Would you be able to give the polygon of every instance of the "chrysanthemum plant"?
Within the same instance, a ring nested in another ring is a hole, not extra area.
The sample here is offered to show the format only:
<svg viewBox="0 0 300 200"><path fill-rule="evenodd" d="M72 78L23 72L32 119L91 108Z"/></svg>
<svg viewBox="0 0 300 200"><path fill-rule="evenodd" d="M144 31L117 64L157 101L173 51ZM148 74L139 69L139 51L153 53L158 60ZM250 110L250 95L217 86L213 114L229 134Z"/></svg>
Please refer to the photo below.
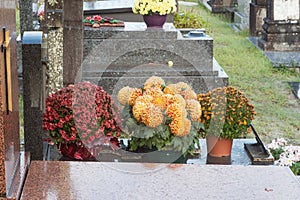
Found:
<svg viewBox="0 0 300 200"><path fill-rule="evenodd" d="M165 15L176 12L177 9L175 0L135 0L134 4L132 8L133 13L137 14L146 15L150 15L154 14Z"/></svg>
<svg viewBox="0 0 300 200"><path fill-rule="evenodd" d="M49 131L49 135L54 143L61 145L61 144L68 145L74 143L90 148L110 143L116 146L118 145L117 138L119 137L121 130L121 122L118 109L115 105L110 95L99 86L86 82L80 82L63 88L47 97L46 102L46 109L43 115L43 128Z"/></svg>
<svg viewBox="0 0 300 200"><path fill-rule="evenodd" d="M124 128L130 137L130 146L132 151L146 147L150 149L165 150L171 149L177 151L181 151L183 155L190 154L199 148L199 135L198 130L202 127L200 122L201 110L200 104L197 100L197 95L188 84L182 82L166 85L163 79L159 77L153 76L147 80L142 88L135 88L125 87L120 90L118 94L118 99L123 108L121 113L124 126Z"/></svg>
<svg viewBox="0 0 300 200"><path fill-rule="evenodd" d="M205 94L198 94L198 101L200 102L202 111L201 121L204 125L203 136L207 135L214 135L220 138L232 139L242 137L250 131L250 125L255 115L254 106L250 102L248 98L240 91L231 86L227 87L223 87L217 88Z"/></svg>

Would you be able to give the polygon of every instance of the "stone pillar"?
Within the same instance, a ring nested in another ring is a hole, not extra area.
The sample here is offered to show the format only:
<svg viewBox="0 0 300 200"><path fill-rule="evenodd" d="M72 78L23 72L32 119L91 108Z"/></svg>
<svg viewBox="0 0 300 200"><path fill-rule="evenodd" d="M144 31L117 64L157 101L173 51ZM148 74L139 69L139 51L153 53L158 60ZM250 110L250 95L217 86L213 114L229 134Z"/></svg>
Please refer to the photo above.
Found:
<svg viewBox="0 0 300 200"><path fill-rule="evenodd" d="M83 53L83 22L82 24L83 16L83 0L64 0L64 7L63 40L63 85L67 85L75 82L75 79L78 78L80 79L79 74L80 76L80 68L82 63Z"/></svg>
<svg viewBox="0 0 300 200"><path fill-rule="evenodd" d="M0 75L0 199L19 199L21 191L25 178L25 176L28 166L29 156L23 152L20 151L20 135L19 130L18 83L17 64L16 41L16 16L15 12L16 8L16 0L1 0L0 3Z"/></svg>
<svg viewBox="0 0 300 200"><path fill-rule="evenodd" d="M22 36L24 32L25 31L32 31L33 29L33 25L32 8L32 0L19 0L20 16L20 32Z"/></svg>
<svg viewBox="0 0 300 200"><path fill-rule="evenodd" d="M22 61L23 69L23 90L24 112L24 122L25 144L25 149L31 153L31 158L34 160L43 160L43 134L44 130L42 128L42 118L44 98L43 93L45 87L44 82L44 71L42 61L42 38L43 32L33 31L31 32L24 32L22 43L22 53L23 57Z"/></svg>
<svg viewBox="0 0 300 200"><path fill-rule="evenodd" d="M262 34L262 38L258 41L258 46L265 51L300 51L300 0L267 0L267 16L264 20L264 22Z"/></svg>
<svg viewBox="0 0 300 200"><path fill-rule="evenodd" d="M262 28L264 21L263 21L266 16L267 2L266 0L252 0L252 2L250 4L250 16L249 21L250 19L249 26L250 35L254 37L259 36L262 34Z"/></svg>

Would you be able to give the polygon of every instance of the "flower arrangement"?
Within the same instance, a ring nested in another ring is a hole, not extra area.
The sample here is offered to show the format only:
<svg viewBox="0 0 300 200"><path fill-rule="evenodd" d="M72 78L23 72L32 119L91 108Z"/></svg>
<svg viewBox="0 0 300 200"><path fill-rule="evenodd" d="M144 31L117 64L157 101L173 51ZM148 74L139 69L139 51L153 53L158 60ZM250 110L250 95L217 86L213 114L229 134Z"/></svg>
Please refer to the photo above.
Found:
<svg viewBox="0 0 300 200"><path fill-rule="evenodd" d="M118 93L118 100L123 107L122 112L122 117L125 128L130 137L130 150L134 151L140 148L146 147L150 149L158 149L156 150L170 149L181 152L185 155L199 149L199 137L198 130L201 125L200 121L201 111L200 103L196 100L197 96L188 84L182 82L166 85L163 79L157 76L153 76L146 80L146 81L142 88L123 87Z"/></svg>
<svg viewBox="0 0 300 200"><path fill-rule="evenodd" d="M268 148L273 156L275 160L275 164L279 166L288 166L292 170L295 175L300 175L300 146L296 146L288 145L288 142L283 138L275 138L277 139L273 139L271 143L267 145Z"/></svg>
<svg viewBox="0 0 300 200"><path fill-rule="evenodd" d="M200 102L202 111L201 121L204 125L204 134L209 134L214 135L220 138L224 138L229 139L237 138L250 131L249 127L251 122L254 118L255 113L253 105L249 103L249 99L240 91L231 86L229 87L223 87L217 88L205 94L198 94L198 101Z"/></svg>
<svg viewBox="0 0 300 200"><path fill-rule="evenodd" d="M120 125L119 113L110 95L104 91L102 87L86 82L80 82L63 88L55 93L48 96L46 100L46 111L43 115L43 129L47 130L54 143L65 146L73 146L70 144L76 144L81 148L94 149L102 146L103 145L110 145L113 149L117 149L119 144L117 138L119 137L121 130ZM86 155L76 155L82 159L92 156L88 154ZM71 157L75 155L68 155Z"/></svg>
<svg viewBox="0 0 300 200"><path fill-rule="evenodd" d="M93 28L106 27L122 27L124 26L124 22L120 20L114 19L110 17L102 17L99 15L96 15L92 16L88 16L84 18L83 22L85 26L92 26Z"/></svg>
<svg viewBox="0 0 300 200"><path fill-rule="evenodd" d="M176 12L177 9L175 0L135 0L134 4L132 8L133 13L137 14L146 15L150 15L154 14L165 15Z"/></svg>

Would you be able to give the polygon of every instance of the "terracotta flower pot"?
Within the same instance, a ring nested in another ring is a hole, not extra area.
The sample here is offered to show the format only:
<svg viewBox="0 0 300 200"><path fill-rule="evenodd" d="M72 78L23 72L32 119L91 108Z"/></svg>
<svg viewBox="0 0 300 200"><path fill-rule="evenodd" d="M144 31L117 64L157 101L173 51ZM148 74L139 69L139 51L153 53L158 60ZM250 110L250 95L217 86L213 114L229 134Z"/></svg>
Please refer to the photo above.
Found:
<svg viewBox="0 0 300 200"><path fill-rule="evenodd" d="M213 136L207 136L206 138L207 152L210 156L217 157L222 157L229 156L231 155L232 145L233 139L217 138L219 137Z"/></svg>

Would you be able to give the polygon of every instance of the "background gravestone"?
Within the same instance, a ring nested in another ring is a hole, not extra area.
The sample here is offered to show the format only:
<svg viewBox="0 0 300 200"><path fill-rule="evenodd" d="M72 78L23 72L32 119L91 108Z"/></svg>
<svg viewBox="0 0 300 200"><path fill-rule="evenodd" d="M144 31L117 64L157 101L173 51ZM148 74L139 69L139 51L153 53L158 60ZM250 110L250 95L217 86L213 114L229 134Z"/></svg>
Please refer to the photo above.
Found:
<svg viewBox="0 0 300 200"><path fill-rule="evenodd" d="M262 34L262 38L259 40L258 45L260 48L266 51L300 51L300 0L288 0L284 1L280 0L267 0L267 15L264 21L263 29Z"/></svg>
<svg viewBox="0 0 300 200"><path fill-rule="evenodd" d="M15 12L16 8L16 0L0 0L0 46L1 44L0 51L0 197L4 199L17 199L19 198L22 186L28 166L29 159L29 155L20 151L19 115L18 100L18 89L16 45L16 16Z"/></svg>
<svg viewBox="0 0 300 200"><path fill-rule="evenodd" d="M266 6L267 1L265 0L252 0L250 4L250 16L249 21L250 19L249 26L250 35L255 37L256 36L260 36L262 32L263 21L266 16Z"/></svg>
<svg viewBox="0 0 300 200"><path fill-rule="evenodd" d="M249 28L249 6L250 0L237 0L237 6L235 6L234 11L234 21L233 23L234 27L240 30L243 30Z"/></svg>

